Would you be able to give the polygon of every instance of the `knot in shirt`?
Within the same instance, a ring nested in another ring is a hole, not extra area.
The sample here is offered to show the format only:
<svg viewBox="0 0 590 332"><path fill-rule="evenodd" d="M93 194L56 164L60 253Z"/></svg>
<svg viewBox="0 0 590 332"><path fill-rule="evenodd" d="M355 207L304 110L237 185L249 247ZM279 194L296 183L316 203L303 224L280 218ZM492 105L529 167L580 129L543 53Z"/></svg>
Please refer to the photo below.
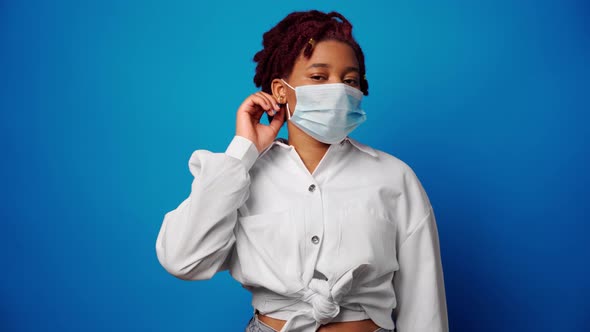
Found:
<svg viewBox="0 0 590 332"><path fill-rule="evenodd" d="M310 282L301 299L306 302L312 305L313 309L313 316L315 320L321 324L326 324L339 314L340 310L340 306L335 301L332 296L329 285L327 281L313 278Z"/></svg>

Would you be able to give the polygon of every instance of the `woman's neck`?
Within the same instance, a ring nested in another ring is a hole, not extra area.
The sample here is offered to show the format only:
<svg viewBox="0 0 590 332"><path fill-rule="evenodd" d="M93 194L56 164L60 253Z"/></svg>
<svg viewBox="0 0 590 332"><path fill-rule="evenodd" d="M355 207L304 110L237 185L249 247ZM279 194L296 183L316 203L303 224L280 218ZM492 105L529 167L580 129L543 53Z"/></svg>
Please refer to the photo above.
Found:
<svg viewBox="0 0 590 332"><path fill-rule="evenodd" d="M288 138L289 144L293 146L311 175L318 165L330 146L330 145L318 141L306 134L300 129L288 122Z"/></svg>

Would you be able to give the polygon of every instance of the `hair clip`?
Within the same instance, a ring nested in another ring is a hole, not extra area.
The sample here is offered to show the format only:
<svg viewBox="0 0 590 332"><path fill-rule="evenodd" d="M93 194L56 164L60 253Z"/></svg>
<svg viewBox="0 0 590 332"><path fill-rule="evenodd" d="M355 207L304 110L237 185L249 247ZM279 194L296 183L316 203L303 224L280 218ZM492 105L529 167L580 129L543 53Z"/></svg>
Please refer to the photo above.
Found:
<svg viewBox="0 0 590 332"><path fill-rule="evenodd" d="M312 45L310 46L313 47L314 47L316 42L315 41L313 38L310 38L308 42L308 44Z"/></svg>
<svg viewBox="0 0 590 332"><path fill-rule="evenodd" d="M365 80L368 80L366 78L366 74L363 75L363 80L367 81Z"/></svg>

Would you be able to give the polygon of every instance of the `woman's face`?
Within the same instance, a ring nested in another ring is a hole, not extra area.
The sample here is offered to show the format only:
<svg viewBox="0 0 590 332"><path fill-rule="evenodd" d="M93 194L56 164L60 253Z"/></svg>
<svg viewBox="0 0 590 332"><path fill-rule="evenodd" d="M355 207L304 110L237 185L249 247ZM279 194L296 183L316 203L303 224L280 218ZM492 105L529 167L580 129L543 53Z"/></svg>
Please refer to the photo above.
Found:
<svg viewBox="0 0 590 332"><path fill-rule="evenodd" d="M359 64L353 49L347 44L343 42L332 40L327 40L316 43L311 58L305 58L302 53L296 61L290 75L285 79L293 88L304 85L338 83L344 83L360 90ZM273 95L276 97L281 96L285 97L292 115L295 109L296 101L295 91L290 88L279 79L275 79L272 83Z"/></svg>

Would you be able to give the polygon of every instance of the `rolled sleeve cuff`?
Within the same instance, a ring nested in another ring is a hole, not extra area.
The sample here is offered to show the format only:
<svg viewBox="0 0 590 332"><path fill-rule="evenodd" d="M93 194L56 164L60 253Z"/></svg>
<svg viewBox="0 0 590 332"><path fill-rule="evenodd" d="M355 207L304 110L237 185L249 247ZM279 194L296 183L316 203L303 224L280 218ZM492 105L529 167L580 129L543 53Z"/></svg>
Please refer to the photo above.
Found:
<svg viewBox="0 0 590 332"><path fill-rule="evenodd" d="M240 160L246 169L248 171L249 171L257 159L259 155L259 153L254 143L246 138L235 135L225 152L226 155L233 157Z"/></svg>

